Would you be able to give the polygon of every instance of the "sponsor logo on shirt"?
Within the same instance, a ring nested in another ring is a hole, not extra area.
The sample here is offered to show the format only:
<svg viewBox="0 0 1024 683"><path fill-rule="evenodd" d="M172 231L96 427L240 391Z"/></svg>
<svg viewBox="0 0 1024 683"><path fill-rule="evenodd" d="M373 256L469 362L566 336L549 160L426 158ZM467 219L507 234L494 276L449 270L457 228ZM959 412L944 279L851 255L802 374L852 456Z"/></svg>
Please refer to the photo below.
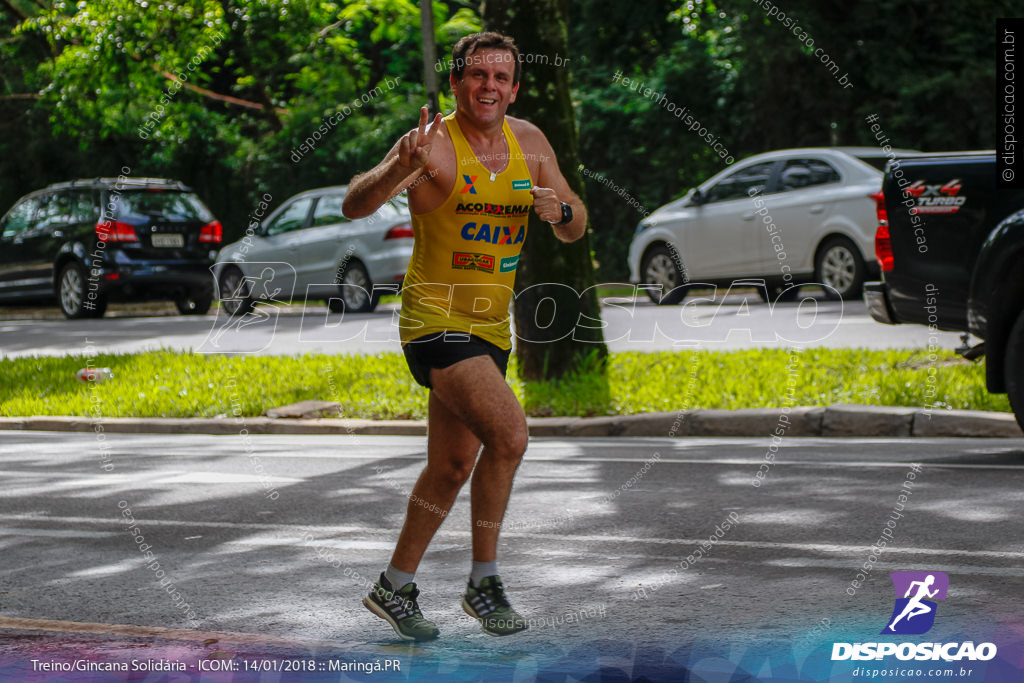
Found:
<svg viewBox="0 0 1024 683"><path fill-rule="evenodd" d="M530 208L530 204L518 205L506 205L475 202L460 202L455 209L455 214L471 214L484 215L498 217L520 217L528 215Z"/></svg>
<svg viewBox="0 0 1024 683"><path fill-rule="evenodd" d="M516 244L521 244L525 240L526 226L491 225L486 223L466 222L461 229L461 236L464 240L477 242L482 241L497 245Z"/></svg>
<svg viewBox="0 0 1024 683"><path fill-rule="evenodd" d="M476 253L454 252L452 260L452 267L456 269L476 270L489 273L494 273L495 257L489 254Z"/></svg>
<svg viewBox="0 0 1024 683"><path fill-rule="evenodd" d="M502 258L500 261L499 270L500 273L505 273L515 271L517 268L520 256L516 255L511 257Z"/></svg>

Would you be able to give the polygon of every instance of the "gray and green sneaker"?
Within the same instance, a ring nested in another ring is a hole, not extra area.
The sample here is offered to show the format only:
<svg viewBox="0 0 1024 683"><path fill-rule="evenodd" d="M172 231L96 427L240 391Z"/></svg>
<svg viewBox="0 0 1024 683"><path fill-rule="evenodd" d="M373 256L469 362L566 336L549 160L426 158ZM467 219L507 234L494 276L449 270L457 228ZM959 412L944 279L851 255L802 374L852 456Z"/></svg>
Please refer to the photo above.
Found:
<svg viewBox="0 0 1024 683"><path fill-rule="evenodd" d="M396 591L382 573L367 597L362 600L365 607L389 623L400 638L407 641L428 641L439 637L439 631L434 623L424 618L419 608L417 600L419 593L415 583L409 583Z"/></svg>
<svg viewBox="0 0 1024 683"><path fill-rule="evenodd" d="M527 621L512 608L504 593L503 585L499 577L496 575L483 578L479 587L473 585L472 580L468 581L467 590L461 605L465 611L480 622L485 633L495 636L509 635L527 629Z"/></svg>

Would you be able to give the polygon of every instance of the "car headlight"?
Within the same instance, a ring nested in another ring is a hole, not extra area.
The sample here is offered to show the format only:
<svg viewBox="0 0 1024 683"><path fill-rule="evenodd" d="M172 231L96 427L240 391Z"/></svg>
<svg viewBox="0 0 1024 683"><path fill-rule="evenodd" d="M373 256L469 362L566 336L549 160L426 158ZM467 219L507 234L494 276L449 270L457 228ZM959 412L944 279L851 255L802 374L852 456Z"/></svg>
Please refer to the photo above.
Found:
<svg viewBox="0 0 1024 683"><path fill-rule="evenodd" d="M636 227L635 234L638 234L654 224L647 219L643 219Z"/></svg>

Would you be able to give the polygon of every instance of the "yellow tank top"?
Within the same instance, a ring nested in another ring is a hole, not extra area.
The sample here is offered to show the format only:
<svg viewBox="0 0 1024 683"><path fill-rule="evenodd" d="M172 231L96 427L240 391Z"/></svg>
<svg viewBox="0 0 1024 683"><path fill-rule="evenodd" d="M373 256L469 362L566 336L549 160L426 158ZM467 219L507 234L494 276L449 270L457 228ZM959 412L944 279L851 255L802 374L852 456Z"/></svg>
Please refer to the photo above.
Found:
<svg viewBox="0 0 1024 683"><path fill-rule="evenodd" d="M481 164L463 135L453 113L445 118L456 156L456 182L451 194L438 209L422 215L413 214L414 249L403 285L400 335L403 344L422 336L447 330L472 333L504 349L510 349L510 304L513 294L515 275L527 229L528 215L533 205L532 180L525 158L506 120L502 125L509 152L509 161L504 171L493 174Z"/></svg>

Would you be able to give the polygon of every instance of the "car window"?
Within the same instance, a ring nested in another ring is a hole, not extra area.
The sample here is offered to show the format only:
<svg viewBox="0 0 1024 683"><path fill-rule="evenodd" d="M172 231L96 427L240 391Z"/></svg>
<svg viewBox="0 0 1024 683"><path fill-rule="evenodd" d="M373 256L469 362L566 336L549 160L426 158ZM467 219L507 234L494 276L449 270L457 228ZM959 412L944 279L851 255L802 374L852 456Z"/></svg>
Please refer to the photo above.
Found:
<svg viewBox="0 0 1024 683"><path fill-rule="evenodd" d="M76 190L71 193L70 200L70 218L71 222L77 224L94 222L99 219L99 208L95 192L90 190Z"/></svg>
<svg viewBox="0 0 1024 683"><path fill-rule="evenodd" d="M725 201L740 198L749 198L751 191L756 190L762 192L766 189L775 161L757 164L741 169L728 176L709 188L707 195L707 203Z"/></svg>
<svg viewBox="0 0 1024 683"><path fill-rule="evenodd" d="M342 204L344 199L344 195L336 194L334 195L327 195L320 197L316 205L311 226L318 226L350 222L342 213Z"/></svg>
<svg viewBox="0 0 1024 683"><path fill-rule="evenodd" d="M9 238L19 234L29 229L32 224L32 218L39 204L39 200L36 196L25 200L13 207L4 219L2 230L2 234L4 238Z"/></svg>
<svg viewBox="0 0 1024 683"><path fill-rule="evenodd" d="M313 201L313 198L304 198L295 201L284 208L267 226L267 235L274 235L292 231L304 227L308 215Z"/></svg>
<svg viewBox="0 0 1024 683"><path fill-rule="evenodd" d="M158 216L164 219L179 221L200 221L207 222L213 220L213 215L194 193L171 190L150 189L146 190L120 192L116 201L118 218L130 216L141 217ZM115 203L113 192L107 203Z"/></svg>
<svg viewBox="0 0 1024 683"><path fill-rule="evenodd" d="M382 205L371 217L371 222L382 221L390 221L406 217L408 217L409 212L407 207L407 203L402 202L401 197L395 197Z"/></svg>
<svg viewBox="0 0 1024 683"><path fill-rule="evenodd" d="M51 230L67 223L69 219L70 209L68 192L54 192L45 196L42 200L34 221L34 227L41 231Z"/></svg>
<svg viewBox="0 0 1024 683"><path fill-rule="evenodd" d="M780 176L780 191L788 191L841 181L839 173L828 163L819 159L808 158L806 159L793 159L786 162Z"/></svg>

